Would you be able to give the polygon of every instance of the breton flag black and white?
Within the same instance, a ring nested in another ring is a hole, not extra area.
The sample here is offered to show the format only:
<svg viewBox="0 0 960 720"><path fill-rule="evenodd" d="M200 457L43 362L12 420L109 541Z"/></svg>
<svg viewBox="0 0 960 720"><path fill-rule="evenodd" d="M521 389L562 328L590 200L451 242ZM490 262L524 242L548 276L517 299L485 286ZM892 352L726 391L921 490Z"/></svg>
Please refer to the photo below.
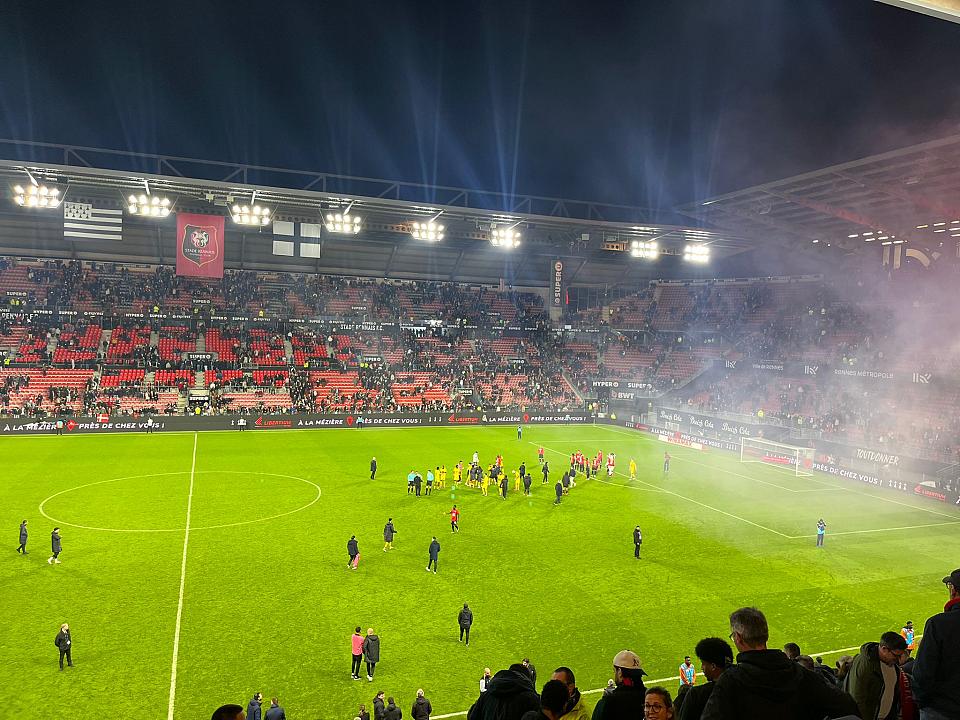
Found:
<svg viewBox="0 0 960 720"><path fill-rule="evenodd" d="M305 223L273 220L272 230L274 237L290 237L294 240L283 240L273 239L273 254L291 257L298 255L302 257L317 258L321 257L320 245L321 227L320 223Z"/></svg>
<svg viewBox="0 0 960 720"><path fill-rule="evenodd" d="M122 231L123 211L119 209L99 208L89 203L73 202L65 202L63 203L64 213L64 237L81 240L122 240Z"/></svg>

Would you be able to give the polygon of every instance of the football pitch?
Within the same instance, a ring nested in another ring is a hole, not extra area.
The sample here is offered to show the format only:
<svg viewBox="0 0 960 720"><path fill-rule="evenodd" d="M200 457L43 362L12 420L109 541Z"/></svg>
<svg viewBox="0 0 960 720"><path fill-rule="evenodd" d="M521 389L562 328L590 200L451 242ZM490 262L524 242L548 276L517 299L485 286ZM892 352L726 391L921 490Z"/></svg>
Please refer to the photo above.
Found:
<svg viewBox="0 0 960 720"><path fill-rule="evenodd" d="M332 430L3 438L0 516L10 542L0 585L0 675L12 717L77 718L101 711L120 717L167 718L204 719L222 702L246 703L256 690L279 697L291 720L349 718L381 688L407 713L417 688L423 687L437 715L465 711L475 699L484 666L499 670L527 655L537 667L539 686L559 664L573 667L582 691L602 687L611 675L611 658L624 647L638 652L651 679L673 677L682 658L704 635L727 637L729 611L744 605L758 605L769 617L772 647L796 640L807 653L847 649L940 611L945 597L939 579L956 564L957 509L823 475L800 479L779 468L740 463L732 455L681 448L618 427L527 427L520 441L514 427ZM426 498L406 494L406 473L469 460L475 450L485 466L501 453L511 480L507 500L451 484ZM555 507L553 485L576 449L617 453L617 475L582 481ZM375 681L350 679L350 635L356 626L373 627L382 640ZM54 637L63 621L72 626L75 667L59 672ZM512 469L525 460L534 480L532 497L513 492ZM475 615L469 648L458 642L457 612L468 601ZM62 528L62 565L48 565L51 529ZM435 534L441 544L438 574L425 572L428 545ZM358 571L347 570L346 541L355 533L362 557ZM29 520L29 556L15 554L17 525ZM550 486L542 485L536 457L541 444L552 467ZM389 516L398 528L392 552L383 552L382 529ZM642 560L633 558L632 529L640 524L644 539ZM460 533L452 535L447 512L454 502L461 508ZM814 547L817 518L828 524L825 548ZM664 448L674 457L668 477L661 472ZM640 468L635 483L625 476L631 456ZM379 461L377 479L368 479L371 455Z"/></svg>

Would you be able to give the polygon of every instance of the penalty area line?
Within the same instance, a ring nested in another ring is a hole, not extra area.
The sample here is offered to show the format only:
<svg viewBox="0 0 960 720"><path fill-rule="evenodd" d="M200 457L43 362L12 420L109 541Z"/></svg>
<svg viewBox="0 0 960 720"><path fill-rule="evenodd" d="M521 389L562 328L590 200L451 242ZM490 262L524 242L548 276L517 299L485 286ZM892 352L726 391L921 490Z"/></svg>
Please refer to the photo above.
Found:
<svg viewBox="0 0 960 720"><path fill-rule="evenodd" d="M171 669L171 675L167 719L174 720L174 715L178 660L184 597L185 581L192 506L192 499L194 487L198 433L195 432L191 467L184 537L177 609Z"/></svg>

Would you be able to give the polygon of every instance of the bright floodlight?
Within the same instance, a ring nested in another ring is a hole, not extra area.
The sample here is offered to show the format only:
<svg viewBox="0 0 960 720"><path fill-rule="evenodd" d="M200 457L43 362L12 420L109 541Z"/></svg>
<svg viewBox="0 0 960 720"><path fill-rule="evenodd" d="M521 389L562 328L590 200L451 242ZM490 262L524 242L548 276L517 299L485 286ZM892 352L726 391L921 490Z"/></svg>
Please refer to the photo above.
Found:
<svg viewBox="0 0 960 720"><path fill-rule="evenodd" d="M167 197L141 195L137 196L132 194L127 198L128 204L127 208L129 213L156 218L167 217L170 213L170 201Z"/></svg>
<svg viewBox="0 0 960 720"><path fill-rule="evenodd" d="M358 216L353 216L348 213L331 213L326 215L326 229L330 232L344 234L359 234L361 225L361 218Z"/></svg>
<svg viewBox="0 0 960 720"><path fill-rule="evenodd" d="M689 244L685 246L684 255L684 260L695 263L705 263L709 262L710 250L708 246L700 244Z"/></svg>
<svg viewBox="0 0 960 720"><path fill-rule="evenodd" d="M12 188L14 195L14 202L21 207L25 207L43 209L57 208L61 201L59 188L42 185L36 185L30 184L26 189L20 185L17 185Z"/></svg>
<svg viewBox="0 0 960 720"><path fill-rule="evenodd" d="M431 220L425 223L413 222L411 234L415 238L430 241L440 241L444 239L444 232L445 228L443 224L438 224Z"/></svg>
<svg viewBox="0 0 960 720"><path fill-rule="evenodd" d="M252 207L246 206L234 205L231 211L231 215L234 222L241 225L264 226L268 225L271 221L270 214L270 210L256 205Z"/></svg>
<svg viewBox="0 0 960 720"><path fill-rule="evenodd" d="M521 238L520 233L512 228L498 228L494 226L491 228L490 241L492 245L509 249L519 246Z"/></svg>
<svg viewBox="0 0 960 720"><path fill-rule="evenodd" d="M630 254L634 257L649 259L655 259L659 253L658 243L655 241L649 241L633 240L631 244Z"/></svg>

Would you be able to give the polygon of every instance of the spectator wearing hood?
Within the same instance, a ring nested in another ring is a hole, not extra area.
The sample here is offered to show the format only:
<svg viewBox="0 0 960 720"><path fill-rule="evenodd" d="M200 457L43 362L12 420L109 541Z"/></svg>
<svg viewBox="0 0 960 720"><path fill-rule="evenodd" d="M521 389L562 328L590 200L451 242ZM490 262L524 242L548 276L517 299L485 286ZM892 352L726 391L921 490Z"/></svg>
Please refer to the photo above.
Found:
<svg viewBox="0 0 960 720"><path fill-rule="evenodd" d="M512 664L508 669L497 672L487 686L486 692L482 693L467 713L467 720L521 720L524 714L530 711L538 711L540 707L540 699L535 690L530 674L522 664Z"/></svg>

